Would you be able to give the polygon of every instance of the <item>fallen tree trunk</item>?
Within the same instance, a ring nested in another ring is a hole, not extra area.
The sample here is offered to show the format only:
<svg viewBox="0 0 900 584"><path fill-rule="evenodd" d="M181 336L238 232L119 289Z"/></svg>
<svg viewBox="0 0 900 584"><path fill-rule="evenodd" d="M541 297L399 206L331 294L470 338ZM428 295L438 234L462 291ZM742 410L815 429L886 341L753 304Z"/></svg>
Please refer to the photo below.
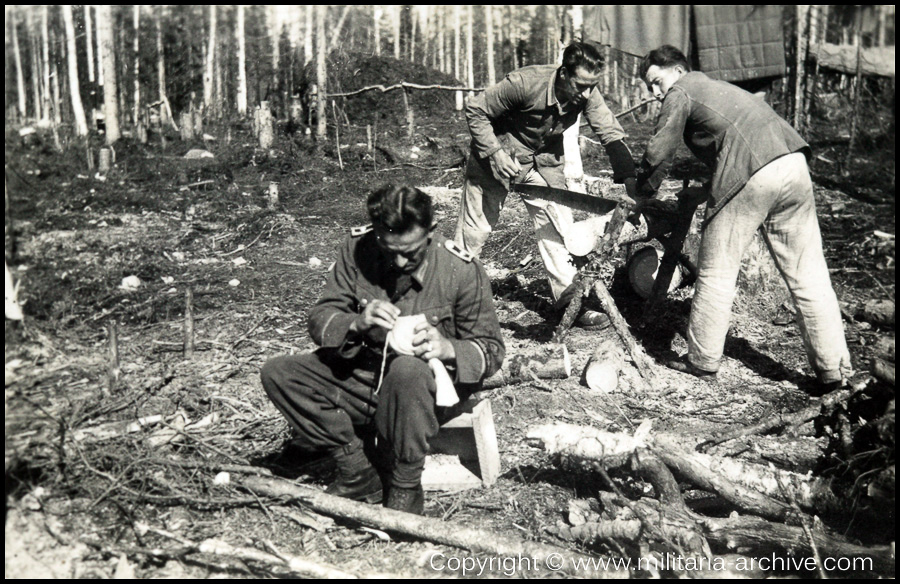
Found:
<svg viewBox="0 0 900 584"><path fill-rule="evenodd" d="M571 460L589 468L614 468L623 465L635 451L647 448L677 474L690 483L717 494L736 507L752 514L782 521L795 518L796 513L789 504L783 501L785 494L803 508L821 511L834 511L842 508L840 503L830 490L827 482L785 471L773 471L765 467L728 459L724 459L685 450L671 437L663 435L649 436L649 424L643 424L634 435L606 432L592 428L567 424L549 424L529 430L528 439L537 441L551 454L560 454L564 460Z"/></svg>
<svg viewBox="0 0 900 584"><path fill-rule="evenodd" d="M811 566L814 556L809 537L802 527L774 523L757 517L737 516L726 518L712 518L688 512L703 536L718 549L737 551L746 556L765 558L772 565L772 553L784 553L784 571L813 570L816 566ZM811 533L820 556L843 562L849 560L850 564L857 567L853 572L881 576L894 573L894 560L891 546L864 547L850 542L838 535L816 530ZM600 497L603 506L607 513L623 517L622 522L628 521L631 513L637 513L656 522L663 504L653 499L643 498L638 501L623 500L611 493L601 492ZM846 575L849 570L840 569ZM787 563L795 558L794 564Z"/></svg>
<svg viewBox="0 0 900 584"><path fill-rule="evenodd" d="M787 518L790 513L789 501L784 501L786 497L797 503L802 509L820 512L834 512L845 508L831 490L829 481L732 459L683 450L671 437L654 436L652 451L671 467L695 484L719 494L735 504L747 496L760 505L759 511L765 511L765 516L781 520ZM765 498L757 498L757 494Z"/></svg>
<svg viewBox="0 0 900 584"><path fill-rule="evenodd" d="M730 518L701 518L697 521L704 527L705 536L712 542L730 549L750 548L759 554L773 550L783 551L797 560L805 565L813 556L813 550L809 538L803 528L774 523L753 517L734 517ZM892 546L878 546L869 548L851 543L837 536L814 530L811 534L820 555L835 562L834 566L822 566L833 569L840 566L840 572L846 576L851 572L894 576L895 560ZM847 560L854 570L845 570L841 564ZM784 562L787 569L796 568Z"/></svg>
<svg viewBox="0 0 900 584"><path fill-rule="evenodd" d="M295 484L285 480L257 477L244 477L238 483L249 491L272 497L296 501L319 513L357 522L361 524L471 551L499 556L528 557L545 565L563 557L563 571L575 572L575 562L582 562L581 567L592 566L591 557L548 545L506 537L494 532L465 527L452 523L378 507L330 495L318 490ZM593 577L628 577L628 571L611 569L603 570L597 566L593 573Z"/></svg>

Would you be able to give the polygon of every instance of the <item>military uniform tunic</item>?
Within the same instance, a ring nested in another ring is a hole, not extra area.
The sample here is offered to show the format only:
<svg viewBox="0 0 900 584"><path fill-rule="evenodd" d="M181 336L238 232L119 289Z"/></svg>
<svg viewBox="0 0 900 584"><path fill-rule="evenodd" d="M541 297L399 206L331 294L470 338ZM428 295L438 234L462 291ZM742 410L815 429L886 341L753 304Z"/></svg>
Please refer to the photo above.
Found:
<svg viewBox="0 0 900 584"><path fill-rule="evenodd" d="M312 354L278 357L266 363L261 373L266 392L293 427L297 443L309 450L327 450L345 446L353 440L358 429L373 422L380 436L386 440L397 461L420 465L428 450L428 440L437 433L434 378L426 362L418 357L388 355L378 393L386 332L378 327L359 335L350 332L350 325L373 300L390 301L405 315L423 314L455 348L456 363L446 365L462 399L501 366L505 351L488 278L480 262L440 235L433 235L421 264L409 276L393 271L390 260L382 255L371 229L357 229L344 243L318 303L310 310L308 326L312 339L321 347Z"/></svg>

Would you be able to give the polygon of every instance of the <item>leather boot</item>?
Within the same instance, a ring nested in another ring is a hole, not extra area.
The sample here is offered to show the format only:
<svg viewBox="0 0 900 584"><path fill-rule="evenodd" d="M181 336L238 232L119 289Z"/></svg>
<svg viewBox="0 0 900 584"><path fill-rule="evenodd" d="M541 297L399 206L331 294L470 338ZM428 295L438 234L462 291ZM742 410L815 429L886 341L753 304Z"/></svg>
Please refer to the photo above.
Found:
<svg viewBox="0 0 900 584"><path fill-rule="evenodd" d="M424 515L424 492L421 485L414 488L403 488L392 485L390 489L387 501L385 507L389 509L395 510L418 515Z"/></svg>
<svg viewBox="0 0 900 584"><path fill-rule="evenodd" d="M337 479L326 488L326 493L332 495L374 504L383 501L383 489L380 477L363 452L363 443L357 438L352 444L333 450L332 455L337 467Z"/></svg>

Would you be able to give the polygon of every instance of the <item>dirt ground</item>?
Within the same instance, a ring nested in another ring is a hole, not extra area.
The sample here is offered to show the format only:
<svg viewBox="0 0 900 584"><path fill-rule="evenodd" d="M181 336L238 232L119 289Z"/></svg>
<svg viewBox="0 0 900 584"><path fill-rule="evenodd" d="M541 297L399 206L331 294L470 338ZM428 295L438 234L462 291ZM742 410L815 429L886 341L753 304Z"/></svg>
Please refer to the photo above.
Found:
<svg viewBox="0 0 900 584"><path fill-rule="evenodd" d="M314 348L306 332L306 314L321 290L338 244L352 226L365 224L364 198L374 188L390 181L425 187L434 199L441 232L453 234L468 134L462 114L448 111L441 116L419 117L417 137L409 141L401 124L378 123L374 156L366 150L366 125L341 126L341 147L281 131L271 152L255 148L247 126L208 124L213 140L189 144L153 133L145 146L127 137L116 148L116 165L105 178L87 170L83 146L55 154L49 140L26 143L7 125L6 168L14 246L5 248L26 302L24 325L6 324L6 577L272 577L292 573L262 562L188 551L189 543L212 539L315 561L361 576L429 577L471 574L434 568L435 553L464 555L448 547L313 516L301 520L278 504L214 480L222 465L254 465L317 487L327 484L333 472L324 461L285 451L289 429L260 389L259 368L270 357ZM568 543L555 535L573 500L591 498L610 487L597 473L568 470L526 440L528 429L540 423L565 422L630 433L645 419L658 431L680 434L684 443L814 404L809 369L788 294L761 247L748 254L723 368L716 381L704 381L661 367L658 383L650 387L630 363L612 394L595 393L579 379L599 338L617 339L611 329L597 334L574 328L565 340L576 371L570 379L490 390L502 464L500 480L491 488L427 496L427 516L601 556L620 553L613 545ZM824 146L812 166L825 250L839 298L850 315L868 300L894 300L894 161L863 154L850 177L828 162L837 157ZM523 203L511 197L482 257L494 278L494 295L509 354L515 354L548 342L558 321L538 260L509 276L536 248ZM710 453L826 476L836 465L827 434L809 423L788 434L757 436L711 449ZM642 303L618 273L610 289L639 340L657 361L684 352L690 287L673 292L659 321L642 324ZM865 378L872 346L894 333L851 317L844 322L859 380ZM829 526L867 545L893 542L893 515L879 521ZM105 424L162 415L162 420L132 432L104 438L89 431ZM191 290L196 351L190 360L182 355L186 290ZM601 149L588 144L584 155L587 174L603 177L610 167ZM651 126L630 116L623 121L635 153L641 152ZM645 493L648 485L620 470L612 477L626 493ZM109 323L116 323L119 372L110 382ZM215 158L184 159L190 148L206 148ZM696 171L685 152L675 178ZM494 576L548 577L547 571L509 574L494 568ZM268 193L270 182L278 183L278 202L270 206ZM121 287L127 277L139 279L135 289ZM892 441L883 465L894 465Z"/></svg>

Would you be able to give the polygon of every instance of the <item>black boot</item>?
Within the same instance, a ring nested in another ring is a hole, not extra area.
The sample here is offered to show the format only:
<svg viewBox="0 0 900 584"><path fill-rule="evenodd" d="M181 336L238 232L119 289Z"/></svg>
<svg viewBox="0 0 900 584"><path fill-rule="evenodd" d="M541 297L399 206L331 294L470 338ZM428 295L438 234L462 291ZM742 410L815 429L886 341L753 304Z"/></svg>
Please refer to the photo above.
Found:
<svg viewBox="0 0 900 584"><path fill-rule="evenodd" d="M421 485L414 488L403 488L391 485L387 501L385 507L389 509L395 510L418 515L424 515L424 492Z"/></svg>
<svg viewBox="0 0 900 584"><path fill-rule="evenodd" d="M359 439L355 439L351 444L334 450L332 454L337 466L337 479L324 491L328 494L374 504L383 501L383 489L381 480L376 470L365 456L362 443Z"/></svg>

